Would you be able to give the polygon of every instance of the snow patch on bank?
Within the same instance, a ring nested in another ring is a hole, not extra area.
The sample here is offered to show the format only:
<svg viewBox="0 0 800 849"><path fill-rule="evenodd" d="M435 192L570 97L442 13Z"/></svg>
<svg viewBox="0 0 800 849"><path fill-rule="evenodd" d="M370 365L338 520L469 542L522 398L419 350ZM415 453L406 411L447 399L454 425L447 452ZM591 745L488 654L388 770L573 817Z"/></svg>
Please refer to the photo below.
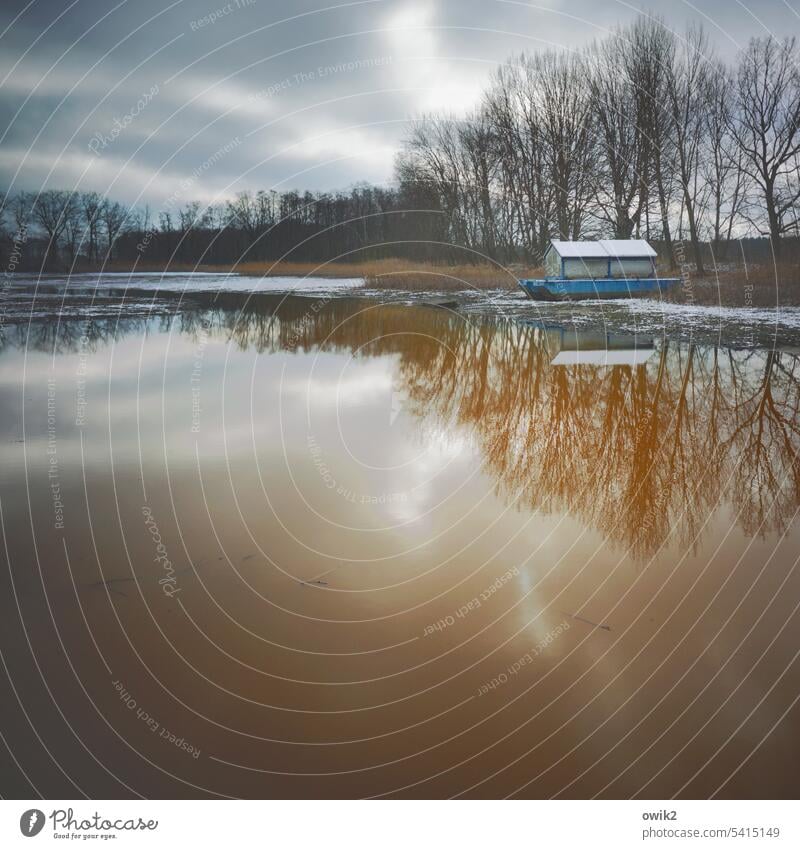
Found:
<svg viewBox="0 0 800 849"><path fill-rule="evenodd" d="M15 275L11 284L28 288L32 286L45 287L55 286L61 288L68 286L70 291L84 290L125 289L132 292L240 293L327 292L347 291L363 286L363 278L345 278L270 276L261 277L203 272L133 273L105 272L101 274L79 274L68 276Z"/></svg>
<svg viewBox="0 0 800 849"><path fill-rule="evenodd" d="M655 317L660 316L671 321L678 319L690 322L701 322L705 325L712 321L722 323L733 322L752 325L768 325L800 328L800 307L782 307L770 308L713 306L681 304L651 300L633 299L619 303L632 313Z"/></svg>

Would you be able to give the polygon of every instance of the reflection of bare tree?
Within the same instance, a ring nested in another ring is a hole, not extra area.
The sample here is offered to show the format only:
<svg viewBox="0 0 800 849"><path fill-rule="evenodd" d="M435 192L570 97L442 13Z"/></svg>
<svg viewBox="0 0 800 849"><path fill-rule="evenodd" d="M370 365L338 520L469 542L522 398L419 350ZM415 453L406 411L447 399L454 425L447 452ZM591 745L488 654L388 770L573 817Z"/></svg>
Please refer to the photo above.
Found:
<svg viewBox="0 0 800 849"><path fill-rule="evenodd" d="M705 519L721 498L730 500L746 533L784 530L800 502L800 369L797 357L784 352L740 351L663 342L646 366L551 366L560 342L549 330L495 318L468 319L443 310L377 304L366 300L272 296L242 297L226 295L195 298L177 314L150 320L193 337L203 332L261 352L290 352L320 349L349 351L358 356L394 355L400 357L399 380L423 427L464 430L474 438L499 491L539 511L570 512L642 558L656 551L672 533L685 544L697 538ZM113 319L85 322L6 329L6 342L58 350L75 350L84 334L94 347L122 333L144 333L149 321Z"/></svg>
<svg viewBox="0 0 800 849"><path fill-rule="evenodd" d="M552 367L553 340L541 329L499 320L468 321L439 311L401 308L371 308L343 319L339 307L314 323L320 344L352 350L370 341L368 353L400 353L403 385L422 420L439 429L457 425L466 426L479 443L487 467L503 491L542 511L571 512L642 557L654 552L673 533L685 544L698 540L704 520L721 499L730 498L746 533L785 529L800 501L800 370L795 357L766 351L744 352L664 343L647 367Z"/></svg>
<svg viewBox="0 0 800 849"><path fill-rule="evenodd" d="M795 512L800 496L800 462L797 455L800 436L800 400L798 396L797 357L784 358L782 354L770 351L765 354L760 376L750 362L752 379L744 387L741 402L736 407L730 442L740 454L739 474L735 477L736 501L747 507L743 512L742 523L748 533L771 530L783 530Z"/></svg>
<svg viewBox="0 0 800 849"><path fill-rule="evenodd" d="M0 333L0 350L8 347L50 352L55 354L74 352L82 350L92 351L113 341L116 336L144 332L147 325L147 319L125 319L122 323L115 317L53 320L34 320L5 325Z"/></svg>

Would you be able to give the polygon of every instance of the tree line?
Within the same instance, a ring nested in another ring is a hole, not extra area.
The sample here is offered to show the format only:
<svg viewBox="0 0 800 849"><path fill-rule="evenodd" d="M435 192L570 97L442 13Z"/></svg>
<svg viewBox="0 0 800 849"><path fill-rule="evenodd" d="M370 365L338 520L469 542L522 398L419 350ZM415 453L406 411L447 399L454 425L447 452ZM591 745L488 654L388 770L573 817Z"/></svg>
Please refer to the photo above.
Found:
<svg viewBox="0 0 800 849"><path fill-rule="evenodd" d="M553 50L515 56L494 72L477 108L465 118L431 114L414 121L396 161L395 187L361 184L344 193L244 191L221 204L167 202L159 211L125 205L94 192L23 191L0 200L0 249L5 270L58 270L123 265L224 264L285 260L320 262L401 257L418 260L479 260L538 263L551 238L642 237L654 241L674 265L692 261L702 274L709 259L731 259L733 239L766 236L777 260L797 253L800 188L800 72L795 39L753 38L732 64L716 58L704 29L692 25L679 37L657 19L639 16L635 22L582 50Z"/></svg>
<svg viewBox="0 0 800 849"><path fill-rule="evenodd" d="M5 270L79 271L86 268L218 264L279 261L324 262L339 260L354 261L396 256L431 260L452 258L454 248L446 244L447 224L435 198L423 187L385 188L363 184L343 193L243 191L222 204L204 204L198 201L167 204L155 214L149 208L130 207L96 193L49 189L39 192L22 191L6 198L1 207L0 249Z"/></svg>
<svg viewBox="0 0 800 849"><path fill-rule="evenodd" d="M777 258L798 230L797 208L800 195L800 74L795 39L753 38L731 65L717 59L702 26L690 26L680 38L657 19L639 16L635 22L582 50L554 50L516 56L495 72L478 108L464 120L437 114L416 121L397 164L400 183L423 184L436 194L451 226L450 238L499 259L523 249L530 259L540 259L550 238L637 237L660 240L675 262L694 260L700 272L711 249L719 257L733 238L743 235L769 236ZM685 239L692 256L682 256Z"/></svg>

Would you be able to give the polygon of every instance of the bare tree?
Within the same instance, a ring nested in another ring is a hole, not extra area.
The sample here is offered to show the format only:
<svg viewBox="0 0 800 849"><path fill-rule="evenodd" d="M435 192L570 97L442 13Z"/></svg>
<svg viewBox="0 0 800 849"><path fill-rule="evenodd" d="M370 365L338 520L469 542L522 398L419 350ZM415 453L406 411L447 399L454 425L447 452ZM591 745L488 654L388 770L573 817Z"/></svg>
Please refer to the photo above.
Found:
<svg viewBox="0 0 800 849"><path fill-rule="evenodd" d="M736 78L736 106L729 118L729 127L744 155L743 168L757 186L763 201L763 212L766 217L766 231L771 237L776 257L781 258L783 234L797 229L796 207L800 198L800 181L798 177L798 155L800 151L800 76L795 38L779 42L772 37L752 39L741 57Z"/></svg>
<svg viewBox="0 0 800 849"><path fill-rule="evenodd" d="M648 217L645 234L650 237L650 194L655 193L662 238L666 244L671 264L675 262L672 244L670 214L675 166L673 144L673 114L668 107L667 82L675 61L675 38L660 19L640 16L621 32L622 59L627 76L634 90L635 108L633 116L639 129L639 142L643 148L642 165L640 173L640 194L643 211Z"/></svg>
<svg viewBox="0 0 800 849"><path fill-rule="evenodd" d="M745 175L742 165L742 150L736 143L730 130L734 97L733 81L727 68L717 61L710 70L708 82L708 95L703 123L705 142L701 164L704 181L708 187L710 211L710 236L715 256L721 254L723 242L729 242L736 222L740 213L746 190Z"/></svg>
<svg viewBox="0 0 800 849"><path fill-rule="evenodd" d="M260 191L253 195L249 190L238 193L233 201L229 201L227 205L227 212L230 220L234 222L254 240L274 223L276 217L274 193Z"/></svg>
<svg viewBox="0 0 800 849"><path fill-rule="evenodd" d="M35 200L35 196L33 193L22 191L12 198L9 204L9 207L14 221L16 234L20 234L26 232L33 222L33 208Z"/></svg>
<svg viewBox="0 0 800 849"><path fill-rule="evenodd" d="M414 122L408 142L409 153L416 159L416 168L420 179L436 187L440 195L443 208L449 219L451 230L451 240L473 248L475 240L475 228L471 223L467 214L469 203L467 180L464 169L465 161L463 156L462 139L455 119L430 117Z"/></svg>
<svg viewBox="0 0 800 849"><path fill-rule="evenodd" d="M492 259L497 258L496 217L492 197L492 187L496 165L496 160L493 131L486 112L480 111L462 124L459 135L463 152L465 185L469 194L477 225L475 242L480 244L485 253Z"/></svg>
<svg viewBox="0 0 800 849"><path fill-rule="evenodd" d="M80 204L85 226L85 233L87 240L87 253L89 261L93 262L97 261L99 232L105 202L97 192L83 192L80 197Z"/></svg>
<svg viewBox="0 0 800 849"><path fill-rule="evenodd" d="M529 257L539 259L543 256L551 231L554 188L547 174L545 148L540 121L538 95L538 79L530 58L522 54L497 70L485 99L485 109L492 123L499 162L498 169L500 191L510 207L507 218L510 229L505 240L512 244L521 244Z"/></svg>
<svg viewBox="0 0 800 849"><path fill-rule="evenodd" d="M65 223L63 234L63 245L66 250L70 269L74 268L81 245L85 237L85 225L79 196L73 193L64 211Z"/></svg>
<svg viewBox="0 0 800 849"><path fill-rule="evenodd" d="M636 87L628 76L624 65L625 35L618 31L605 41L593 46L589 54L592 69L591 80L594 116L599 148L598 167L594 177L598 216L612 231L616 238L629 239L640 220L644 202L641 190L642 173L646 166L647 148L640 123L635 116L638 101Z"/></svg>
<svg viewBox="0 0 800 849"><path fill-rule="evenodd" d="M106 251L106 257L107 261L113 260L114 247L117 239L121 232L126 220L127 212L123 206L117 202L106 202L103 206L102 218L105 230L107 250Z"/></svg>
<svg viewBox="0 0 800 849"><path fill-rule="evenodd" d="M47 241L43 263L44 268L50 267L57 258L59 246L63 235L74 214L75 206L75 199L73 194L67 191L50 189L40 192L35 198L32 208L32 218L44 230Z"/></svg>
<svg viewBox="0 0 800 849"><path fill-rule="evenodd" d="M549 51L534 55L532 61L532 72L538 80L537 104L548 177L553 186L556 233L562 238L578 239L582 232L586 210L593 188L592 180L593 138L591 89L588 83L588 69L583 57L573 54L559 54Z"/></svg>
<svg viewBox="0 0 800 849"><path fill-rule="evenodd" d="M693 250L698 273L702 275L704 271L698 223L698 197L700 157L705 128L704 117L709 105L709 50L708 39L702 27L690 27L687 31L684 45L679 54L679 58L668 70L666 90L671 111L675 145L676 174L681 189L683 206L686 211Z"/></svg>

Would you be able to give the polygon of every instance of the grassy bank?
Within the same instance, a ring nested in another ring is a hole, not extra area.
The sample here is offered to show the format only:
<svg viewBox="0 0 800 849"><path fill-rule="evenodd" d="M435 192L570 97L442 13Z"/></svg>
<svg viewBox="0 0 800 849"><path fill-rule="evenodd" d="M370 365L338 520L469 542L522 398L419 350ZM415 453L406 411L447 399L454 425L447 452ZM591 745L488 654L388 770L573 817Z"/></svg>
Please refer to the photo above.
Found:
<svg viewBox="0 0 800 849"><path fill-rule="evenodd" d="M787 263L783 265L744 267L707 272L702 278L692 272L683 275L682 284L667 295L668 300L678 303L692 303L706 305L720 304L726 306L751 307L800 306L800 265ZM665 276L670 272L664 271Z"/></svg>
<svg viewBox="0 0 800 849"><path fill-rule="evenodd" d="M800 306L800 267L796 263L776 266L758 266L706 272L702 277L688 269L682 272L665 268L658 269L661 277L681 277L682 282L667 294L667 300L678 303L693 303L702 305L749 306ZM503 267L486 265L468 266L442 266L407 263L397 260L361 266L361 273L352 276L364 276L366 287L381 289L456 291L470 289L516 289L518 277L537 278L544 276L543 269L518 266Z"/></svg>
<svg viewBox="0 0 800 849"><path fill-rule="evenodd" d="M411 263L398 260L385 260L365 269L365 286L376 289L400 289L412 291L434 290L439 291L453 291L475 289L516 289L519 277L541 276L543 269L484 264L476 265L454 265L448 266L420 263Z"/></svg>

